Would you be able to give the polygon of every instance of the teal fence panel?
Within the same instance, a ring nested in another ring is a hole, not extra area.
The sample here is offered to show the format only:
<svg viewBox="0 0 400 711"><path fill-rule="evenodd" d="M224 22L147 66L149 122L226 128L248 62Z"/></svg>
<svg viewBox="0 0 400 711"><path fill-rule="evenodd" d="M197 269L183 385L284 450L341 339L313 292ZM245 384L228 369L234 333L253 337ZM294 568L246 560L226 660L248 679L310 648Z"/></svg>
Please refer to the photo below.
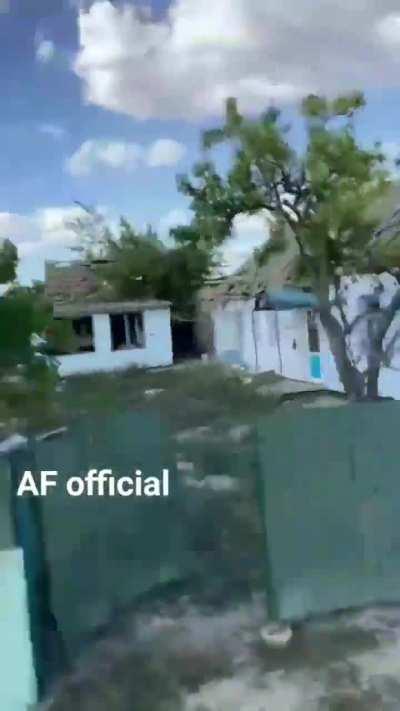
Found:
<svg viewBox="0 0 400 711"><path fill-rule="evenodd" d="M287 412L266 419L260 423L258 430L261 492L266 548L267 593L271 618L290 621L303 618L309 615L380 602L400 602L400 403L351 405L342 408Z"/></svg>
<svg viewBox="0 0 400 711"><path fill-rule="evenodd" d="M101 626L111 622L114 614L132 604L142 594L161 584L181 580L191 573L192 557L187 545L185 528L179 512L184 498L169 447L169 439L157 416L130 412L108 417L101 416L84 419L69 428L65 434L36 443L34 455L36 478L43 469L59 471L57 486L40 500L44 547L49 576L50 606L69 657L73 656ZM111 469L115 477L132 476L136 469L142 470L144 476L161 476L163 468L168 468L170 473L170 493L169 497L69 496L66 490L66 480L72 476L83 476L92 469Z"/></svg>

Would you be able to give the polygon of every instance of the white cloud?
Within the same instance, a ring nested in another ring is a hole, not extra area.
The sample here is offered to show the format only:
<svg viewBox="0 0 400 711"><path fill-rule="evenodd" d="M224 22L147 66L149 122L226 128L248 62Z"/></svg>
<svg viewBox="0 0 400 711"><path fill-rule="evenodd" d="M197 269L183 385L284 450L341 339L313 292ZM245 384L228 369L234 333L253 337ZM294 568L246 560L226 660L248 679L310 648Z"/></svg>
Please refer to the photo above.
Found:
<svg viewBox="0 0 400 711"><path fill-rule="evenodd" d="M71 228L71 223L75 220L82 217L86 214L83 209L78 206L70 206L66 207L49 207L40 209L36 211L31 218L33 225L35 226L40 239L48 244L61 244L65 246L70 246L75 244L76 240L76 234Z"/></svg>
<svg viewBox="0 0 400 711"><path fill-rule="evenodd" d="M221 113L226 96L237 96L244 110L261 110L272 100L282 101L293 100L310 91L334 92L356 88L395 86L399 84L400 53L394 51L400 42L400 14L398 0L326 0L318 3L314 0L280 0L276 3L259 0L173 0L165 18L155 20L142 15L137 7L127 3L114 4L109 0L95 0L89 9L78 14L81 47L74 64L75 72L84 80L86 99L94 104L139 118L186 118L199 119Z"/></svg>
<svg viewBox="0 0 400 711"><path fill-rule="evenodd" d="M151 167L172 166L177 164L182 159L186 152L186 149L184 145L172 139L158 139L152 144L148 150L146 158L147 164Z"/></svg>
<svg viewBox="0 0 400 711"><path fill-rule="evenodd" d="M26 215L15 213L0 213L0 240L8 238L17 246L19 258L18 275L19 281L24 284L30 283L34 279L44 280L44 265L46 260L68 260L75 259L79 256L71 248L77 246L79 238L72 225L77 218L92 225L92 220L85 210L77 205L66 205L68 206L44 207ZM105 207L100 205L95 207L97 213L106 217L109 225L114 228L117 224L113 214Z"/></svg>
<svg viewBox="0 0 400 711"><path fill-rule="evenodd" d="M255 249L259 248L268 241L270 234L270 217L267 211L262 211L257 214L253 215L238 214L235 218L231 235L225 242L220 251L221 265L223 273L227 274L231 274L238 270L252 255Z"/></svg>
<svg viewBox="0 0 400 711"><path fill-rule="evenodd" d="M88 175L99 168L123 169L127 170L134 168L140 163L153 167L164 166L173 166L182 158L186 151L185 147L180 143L171 139L159 139L155 141L146 148L136 143L131 142L91 139L84 142L66 162L66 169L72 176L83 176Z"/></svg>
<svg viewBox="0 0 400 711"><path fill-rule="evenodd" d="M43 123L38 126L38 130L42 133L49 136L55 140L59 140L63 138L66 134L66 129L61 126L55 124L47 123Z"/></svg>
<svg viewBox="0 0 400 711"><path fill-rule="evenodd" d="M30 220L25 216L13 213L5 212L0 212L0 239L9 239L15 243L21 240L24 240L29 233L30 225Z"/></svg>
<svg viewBox="0 0 400 711"><path fill-rule="evenodd" d="M71 222L80 217L84 217L85 213L79 206L63 206L61 207L48 207L40 209L28 215L23 215L16 213L0 213L0 240L7 237L17 246L20 259L19 273L23 275L25 282L32 278L43 278L44 259L48 258L63 259L74 257L69 248L77 244L77 235L71 227Z"/></svg>
<svg viewBox="0 0 400 711"><path fill-rule="evenodd" d="M400 160L400 143L394 141L392 142L389 141L381 143L381 147L382 152L386 157L386 166L390 171L398 173L399 169L396 165L396 161Z"/></svg>
<svg viewBox="0 0 400 711"><path fill-rule="evenodd" d="M53 41L44 39L37 42L36 51L36 58L39 62L44 64L50 62L53 58L55 54L55 46Z"/></svg>
<svg viewBox="0 0 400 711"><path fill-rule="evenodd" d="M396 13L392 13L387 15L380 20L377 25L378 33L384 42L396 48L400 45L400 14Z"/></svg>
<svg viewBox="0 0 400 711"><path fill-rule="evenodd" d="M66 168L69 173L75 176L89 175L94 170L99 167L116 168L128 169L134 167L137 163L142 153L140 146L134 143L100 140L86 140L80 147L67 161Z"/></svg>
<svg viewBox="0 0 400 711"><path fill-rule="evenodd" d="M191 215L189 211L181 208L174 208L160 218L158 225L158 233L163 240L167 243L169 243L169 233L172 228L184 225L189 225L191 220Z"/></svg>

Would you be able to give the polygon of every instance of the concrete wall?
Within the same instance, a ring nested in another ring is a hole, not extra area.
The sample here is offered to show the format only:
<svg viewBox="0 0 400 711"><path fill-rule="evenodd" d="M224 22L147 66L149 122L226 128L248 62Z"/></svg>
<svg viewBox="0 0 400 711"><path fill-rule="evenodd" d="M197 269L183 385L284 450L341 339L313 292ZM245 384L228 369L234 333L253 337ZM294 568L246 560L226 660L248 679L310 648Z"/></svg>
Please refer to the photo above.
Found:
<svg viewBox="0 0 400 711"><path fill-rule="evenodd" d="M122 369L134 366L154 367L170 365L173 361L170 313L169 309L145 310L143 314L145 347L116 351L112 351L110 319L108 314L93 315L93 326L95 351L91 353L82 353L58 357L60 375L64 376Z"/></svg>

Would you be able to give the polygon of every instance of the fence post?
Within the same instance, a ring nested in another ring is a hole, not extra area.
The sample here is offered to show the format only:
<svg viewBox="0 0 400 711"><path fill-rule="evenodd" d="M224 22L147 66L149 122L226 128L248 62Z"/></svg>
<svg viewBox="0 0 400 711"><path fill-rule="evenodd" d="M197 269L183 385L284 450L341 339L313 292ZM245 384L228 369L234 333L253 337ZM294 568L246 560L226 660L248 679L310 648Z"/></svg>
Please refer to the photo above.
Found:
<svg viewBox="0 0 400 711"><path fill-rule="evenodd" d="M256 454L256 459L255 463L256 471L257 498L259 503L262 529L263 529L264 552L265 558L265 574L264 574L266 598L267 616L269 622L277 622L279 619L279 611L278 596L274 584L272 566L270 558L269 547L268 534L266 522L266 508L265 501L267 493L266 488L263 465L263 460L261 454L261 441L265 437L266 425L266 418L259 418L256 430L256 444L255 448Z"/></svg>
<svg viewBox="0 0 400 711"><path fill-rule="evenodd" d="M25 470L35 471L34 443L30 442L28 447L12 452L10 457L11 471L11 509L13 517L17 545L22 549L28 598L28 604L35 671L37 680L39 698L42 698L58 675L66 666L62 642L57 628L57 624L51 609L50 584L46 557L41 498L29 494L22 497L17 496L18 487Z"/></svg>

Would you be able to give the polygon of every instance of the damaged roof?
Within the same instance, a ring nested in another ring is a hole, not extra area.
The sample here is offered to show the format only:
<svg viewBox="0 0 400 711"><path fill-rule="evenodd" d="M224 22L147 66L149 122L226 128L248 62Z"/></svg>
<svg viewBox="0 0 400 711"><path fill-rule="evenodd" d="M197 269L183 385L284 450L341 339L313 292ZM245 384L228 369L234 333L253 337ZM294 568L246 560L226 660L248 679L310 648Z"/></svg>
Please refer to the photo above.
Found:
<svg viewBox="0 0 400 711"><path fill-rule="evenodd" d="M72 262L60 262L46 261L45 266L45 292L49 299L53 301L72 301L93 295L98 291L99 287L98 280L93 270L88 264L80 261Z"/></svg>
<svg viewBox="0 0 400 711"><path fill-rule="evenodd" d="M256 254L250 257L241 268L235 274L209 283L200 296L203 300L240 299L253 297L267 289L267 288L277 292L289 285L308 286L308 280L300 277L299 272L299 250L293 237L288 232L284 237L282 248L272 252L264 262Z"/></svg>
<svg viewBox="0 0 400 711"><path fill-rule="evenodd" d="M54 304L54 318L77 318L97 314L109 314L132 313L145 310L153 310L169 308L171 304L167 301L142 299L144 300L124 301L89 301L64 302Z"/></svg>

